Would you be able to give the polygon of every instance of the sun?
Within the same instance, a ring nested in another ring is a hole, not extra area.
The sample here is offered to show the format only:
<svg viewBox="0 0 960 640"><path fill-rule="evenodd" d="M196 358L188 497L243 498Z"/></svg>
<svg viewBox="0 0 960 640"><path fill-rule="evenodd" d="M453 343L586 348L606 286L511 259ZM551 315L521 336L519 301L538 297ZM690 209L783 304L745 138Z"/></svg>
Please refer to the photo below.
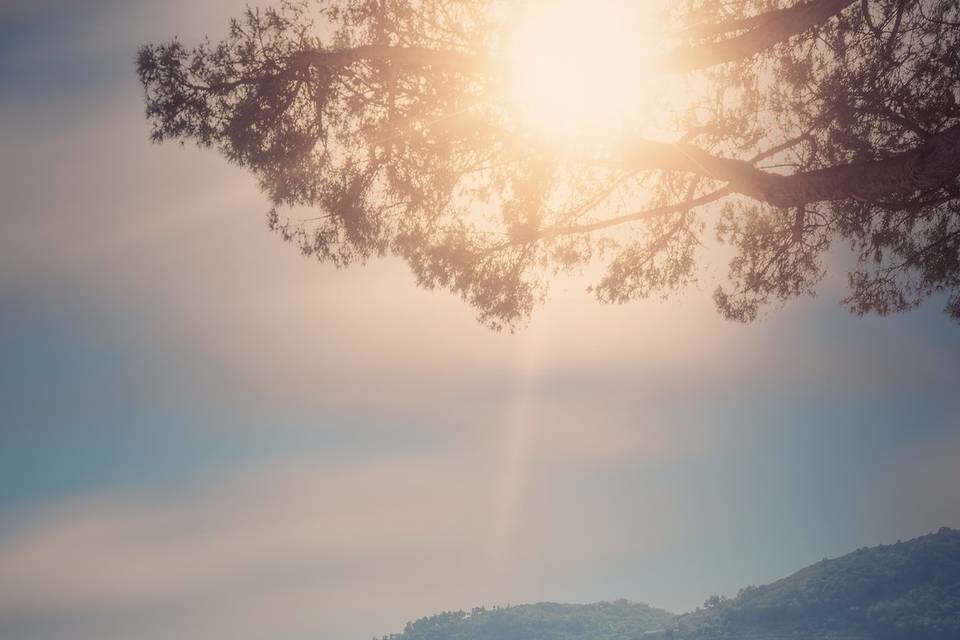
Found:
<svg viewBox="0 0 960 640"><path fill-rule="evenodd" d="M658 17L663 4L662 0L554 0L522 3L513 15L505 50L503 74L506 96L519 123L526 132L559 143L576 144L584 140L616 135L626 130L639 130L652 133L662 126L655 107L664 97L670 82L657 63L668 43L658 27Z"/></svg>

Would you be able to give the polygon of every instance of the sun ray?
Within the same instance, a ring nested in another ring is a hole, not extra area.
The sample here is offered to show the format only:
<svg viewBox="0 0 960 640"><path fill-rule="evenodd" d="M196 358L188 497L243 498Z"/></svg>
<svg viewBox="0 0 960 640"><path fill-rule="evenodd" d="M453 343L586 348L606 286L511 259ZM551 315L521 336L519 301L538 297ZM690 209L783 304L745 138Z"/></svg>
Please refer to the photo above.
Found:
<svg viewBox="0 0 960 640"><path fill-rule="evenodd" d="M492 576L495 582L501 582L506 579L511 565L514 539L521 524L521 514L526 497L531 453L536 430L537 406L534 386L541 359L538 339L528 338L521 343L518 354L517 375L513 398L505 417L500 455L500 465L494 486L494 512L489 551Z"/></svg>

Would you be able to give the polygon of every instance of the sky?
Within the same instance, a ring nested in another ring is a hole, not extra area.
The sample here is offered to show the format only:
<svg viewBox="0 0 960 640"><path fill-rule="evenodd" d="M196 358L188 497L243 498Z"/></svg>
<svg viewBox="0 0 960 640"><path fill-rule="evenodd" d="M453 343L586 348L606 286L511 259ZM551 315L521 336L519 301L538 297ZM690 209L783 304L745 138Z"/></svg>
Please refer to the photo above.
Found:
<svg viewBox="0 0 960 640"><path fill-rule="evenodd" d="M960 402L960 330L933 300L918 311L886 319L853 317L841 308L843 274L824 281L817 298L792 301L749 327L722 321L711 308L711 278L678 296L617 307L598 305L577 279L556 281L549 303L517 334L491 332L475 321L475 312L449 293L419 290L403 265L389 259L341 271L303 258L266 229L267 202L251 177L209 151L151 144L133 64L136 46L180 34L186 42L220 34L243 2L8 0L0 4L0 636L6 639L363 639L401 630L407 621L443 610L541 601L590 602L625 597L682 613L711 595L773 580L823 558L960 524Z"/></svg>

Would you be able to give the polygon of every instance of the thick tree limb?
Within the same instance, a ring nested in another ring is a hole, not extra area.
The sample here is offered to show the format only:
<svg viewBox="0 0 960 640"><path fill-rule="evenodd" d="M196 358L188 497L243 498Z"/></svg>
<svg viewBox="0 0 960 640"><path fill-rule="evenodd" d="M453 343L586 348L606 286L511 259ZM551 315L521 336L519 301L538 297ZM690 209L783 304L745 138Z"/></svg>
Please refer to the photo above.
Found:
<svg viewBox="0 0 960 640"><path fill-rule="evenodd" d="M786 176L780 176L759 171L755 174L746 175L739 184L733 183L734 188L747 195L781 207L790 207L819 202L854 199L865 201L881 201L886 198L907 198L916 193L938 189L948 184L960 174L960 125L955 125L930 137L916 148L882 160L847 164Z"/></svg>
<svg viewBox="0 0 960 640"><path fill-rule="evenodd" d="M776 10L755 17L716 24L711 27L701 26L699 30L706 34L720 34L742 29L749 29L745 33L715 42L683 47L667 55L663 61L664 67L677 72L687 72L749 57L822 23L837 15L857 0L809 0L784 9Z"/></svg>
<svg viewBox="0 0 960 640"><path fill-rule="evenodd" d="M936 189L945 185L960 174L960 125L955 125L929 137L918 147L882 160L846 164L786 176L757 169L751 162L715 156L692 145L640 141L621 154L620 161L629 168L689 172L725 182L732 191L780 207L788 208L826 201L849 200L880 201L890 198L904 198L916 193Z"/></svg>
<svg viewBox="0 0 960 640"><path fill-rule="evenodd" d="M716 42L683 47L667 55L662 62L664 68L676 72L687 72L749 57L828 20L857 0L809 0L790 7L747 18L696 27L697 35L719 35L747 29L745 33ZM320 67L344 66L360 61L387 63L400 67L411 68L433 67L452 71L475 72L483 69L491 62L482 57L458 51L419 47L409 47L382 45L364 45L349 49L304 51L293 61Z"/></svg>

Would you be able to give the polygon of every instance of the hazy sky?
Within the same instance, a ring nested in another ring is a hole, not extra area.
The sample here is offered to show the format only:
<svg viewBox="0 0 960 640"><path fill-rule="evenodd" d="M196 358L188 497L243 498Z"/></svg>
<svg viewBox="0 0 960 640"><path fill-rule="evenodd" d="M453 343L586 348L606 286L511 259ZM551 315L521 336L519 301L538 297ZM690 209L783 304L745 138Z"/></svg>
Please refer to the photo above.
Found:
<svg viewBox="0 0 960 640"><path fill-rule="evenodd" d="M138 44L181 34L188 43L206 32L218 38L243 2L6 1L0 5L0 632L4 639L360 639L401 629L407 620L444 609L547 600L581 602L624 597L680 611L747 584L767 582L824 557L960 524L960 330L932 302L916 313L888 319L850 317L838 304L843 277L824 283L818 299L797 301L748 328L719 320L710 307L711 280L677 298L618 307L599 306L577 281L558 281L551 302L517 335L491 334L453 295L420 291L402 265L388 260L340 272L304 259L265 229L266 202L250 177L210 152L150 144L132 61Z"/></svg>

